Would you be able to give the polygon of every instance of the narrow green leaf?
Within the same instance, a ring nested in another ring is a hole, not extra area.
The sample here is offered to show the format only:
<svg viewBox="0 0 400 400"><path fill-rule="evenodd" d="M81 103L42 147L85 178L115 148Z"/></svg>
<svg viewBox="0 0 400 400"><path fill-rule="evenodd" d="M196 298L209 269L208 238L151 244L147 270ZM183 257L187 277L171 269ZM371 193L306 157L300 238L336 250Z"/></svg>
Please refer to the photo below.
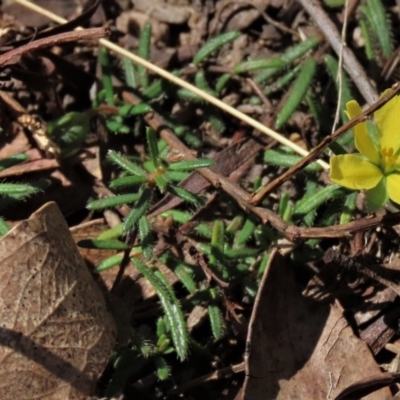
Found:
<svg viewBox="0 0 400 400"><path fill-rule="evenodd" d="M116 188L134 186L142 184L148 182L148 178L145 176L125 176L113 180L111 181L109 186L111 189Z"/></svg>
<svg viewBox="0 0 400 400"><path fill-rule="evenodd" d="M349 194L346 198L342 212L340 216L340 224L345 224L350 222L353 216L354 210L355 212L356 206L357 192L352 192L354 193Z"/></svg>
<svg viewBox="0 0 400 400"><path fill-rule="evenodd" d="M198 196L192 193L187 190L177 186L171 185L173 184L168 184L166 190L172 194L181 198L186 201L194 204L198 206L202 205L203 203L202 199Z"/></svg>
<svg viewBox="0 0 400 400"><path fill-rule="evenodd" d="M40 188L27 184L4 183L0 183L0 195L3 195L12 197L19 200L36 193L40 191Z"/></svg>
<svg viewBox="0 0 400 400"><path fill-rule="evenodd" d="M48 124L47 131L49 135L61 149L61 156L64 158L74 155L81 149L90 131L90 117L88 113L76 112L70 112L65 114L58 120Z"/></svg>
<svg viewBox="0 0 400 400"><path fill-rule="evenodd" d="M148 104L144 103L139 103L141 104L133 105L129 104L125 104L118 109L118 111L119 115L123 117L127 117L146 114L152 111L152 107Z"/></svg>
<svg viewBox="0 0 400 400"><path fill-rule="evenodd" d="M114 92L112 81L112 76L111 65L108 51L104 47L100 47L99 52L99 61L101 69L103 87L104 87L106 99L107 104L113 106L115 105Z"/></svg>
<svg viewBox="0 0 400 400"><path fill-rule="evenodd" d="M177 299L172 287L164 275L157 269L154 273L159 280L163 283L165 287L168 291L171 299L172 299L172 306L174 321L173 329L171 329L171 333L175 347L176 347L178 355L182 354L181 359L182 361L186 357L188 349L189 343L189 336L182 309L181 308L178 299ZM178 352L177 346L180 350ZM174 335L176 337L174 340Z"/></svg>
<svg viewBox="0 0 400 400"><path fill-rule="evenodd" d="M129 194L119 195L112 197L99 199L88 203L89 204L85 207L90 210L100 210L119 206L133 203L137 201L140 196L138 192L133 194Z"/></svg>
<svg viewBox="0 0 400 400"><path fill-rule="evenodd" d="M368 10L369 11L365 13L366 9L365 7L360 7L359 9L363 10L370 23L380 44L380 50L384 57L388 58L392 55L393 51L393 43L391 35L391 30L384 5L382 4L381 0L366 0Z"/></svg>
<svg viewBox="0 0 400 400"><path fill-rule="evenodd" d="M160 166L160 162L158 149L157 140L154 130L150 128L146 128L146 135L149 153L150 160L151 160L155 168L157 168Z"/></svg>
<svg viewBox="0 0 400 400"><path fill-rule="evenodd" d="M30 157L26 154L22 153L20 154L16 154L7 158L0 160L0 172L15 165L22 163L28 160L29 158Z"/></svg>
<svg viewBox="0 0 400 400"><path fill-rule="evenodd" d="M146 172L141 168L137 165L129 161L120 154L112 150L111 149L108 153L108 157L117 165L134 175L141 176L146 176Z"/></svg>
<svg viewBox="0 0 400 400"><path fill-rule="evenodd" d="M175 221L181 224L183 224L189 221L192 217L192 216L190 213L177 210L169 210L161 214L162 216L166 218L168 217L172 217L174 220Z"/></svg>
<svg viewBox="0 0 400 400"><path fill-rule="evenodd" d="M170 269L171 269L188 291L189 293L193 294L196 292L197 288L195 281L193 280L192 271L187 265L180 260L174 257L170 253L165 253L160 257L160 261L166 265Z"/></svg>
<svg viewBox="0 0 400 400"><path fill-rule="evenodd" d="M298 77L293 85L290 96L289 97L279 113L278 112L277 118L275 124L275 128L278 129L282 127L287 121L300 104L307 92L311 84L311 82L316 72L316 62L313 58L309 58L304 62Z"/></svg>
<svg viewBox="0 0 400 400"><path fill-rule="evenodd" d="M223 33L214 38L210 40L203 46L199 50L196 54L193 59L193 64L198 65L206 59L206 58L219 49L224 45L234 40L239 37L241 33L237 31L231 31L229 32Z"/></svg>
<svg viewBox="0 0 400 400"><path fill-rule="evenodd" d="M264 58L262 59L258 59L245 61L238 64L234 67L234 72L238 74L245 73L256 70L270 68L284 68L286 65L285 61L279 58L270 58L268 59Z"/></svg>
<svg viewBox="0 0 400 400"><path fill-rule="evenodd" d="M360 18L359 21L358 20L361 29L362 35L364 38L365 44L364 49L365 47L365 53L368 60L371 61L374 59L374 53L372 43L372 39L368 28L367 23L364 18Z"/></svg>
<svg viewBox="0 0 400 400"><path fill-rule="evenodd" d="M159 175L155 174L153 176L157 186L160 190L162 192L163 192L168 189L169 183L167 179L166 178L165 174Z"/></svg>
<svg viewBox="0 0 400 400"><path fill-rule="evenodd" d="M142 251L147 261L148 261L152 258L153 248L153 242L151 232L151 226L149 221L146 216L142 216L139 220L139 235L140 235Z"/></svg>
<svg viewBox="0 0 400 400"><path fill-rule="evenodd" d="M289 154L280 152L276 150L271 149L264 152L264 161L268 164L284 167L290 168L297 163L302 159L302 157L294 154ZM306 166L302 171L311 172L317 172L321 171L321 166L315 162Z"/></svg>
<svg viewBox="0 0 400 400"><path fill-rule="evenodd" d="M235 240L235 245L240 246L246 243L250 238L254 231L256 227L256 225L252 218L247 218L242 229L239 232Z"/></svg>
<svg viewBox="0 0 400 400"><path fill-rule="evenodd" d="M225 87L231 78L231 74L227 73L222 75L218 78L218 79L215 85L215 90L217 94L221 94L222 91Z"/></svg>
<svg viewBox="0 0 400 400"><path fill-rule="evenodd" d="M122 255L114 255L116 256L112 256L104 260L96 267L95 272L99 273L105 271L114 267L121 264L123 257Z"/></svg>
<svg viewBox="0 0 400 400"><path fill-rule="evenodd" d="M322 38L321 36L316 36L307 39L292 47L285 51L279 58L286 63L286 66L295 61L301 57L309 51L315 47L321 42ZM261 84L281 71L282 71L282 68L270 68L260 72L255 76L254 80L257 84Z"/></svg>
<svg viewBox="0 0 400 400"><path fill-rule="evenodd" d="M301 63L293 68L277 80L275 82L271 82L271 84L264 89L263 93L267 96L271 95L271 94L284 88L297 76L301 68Z"/></svg>
<svg viewBox="0 0 400 400"><path fill-rule="evenodd" d="M208 168L216 164L215 163L214 161L209 159L196 159L198 160L188 161L181 161L169 164L168 170L177 171L189 171L201 168Z"/></svg>
<svg viewBox="0 0 400 400"><path fill-rule="evenodd" d="M146 213L150 205L152 192L151 193L151 189L145 189L141 192L140 197L132 210L124 222L124 226L123 231L128 232L133 229L138 222L141 217Z"/></svg>
<svg viewBox="0 0 400 400"><path fill-rule="evenodd" d="M200 89L209 94L215 97L217 96L217 94L209 85L207 81L205 76L204 71L200 70L195 75L195 86Z"/></svg>
<svg viewBox="0 0 400 400"><path fill-rule="evenodd" d="M146 60L149 60L152 29L152 25L148 22L143 28L140 35L138 49L138 56ZM149 83L149 77L147 68L137 64L136 68L138 76L137 80L142 88L148 87Z"/></svg>
<svg viewBox="0 0 400 400"><path fill-rule="evenodd" d="M349 190L342 187L339 185L335 184L326 187L318 191L313 195L306 200L307 201L302 202L300 206L297 203L293 214L300 215L306 214L314 210L319 206L325 202L333 198L343 196L349 194Z"/></svg>
<svg viewBox="0 0 400 400"><path fill-rule="evenodd" d="M0 217L0 236L3 236L8 233L10 229L6 222L5 222L3 218Z"/></svg>
<svg viewBox="0 0 400 400"><path fill-rule="evenodd" d="M88 239L83 239L85 240L81 240L76 244L79 246L83 248L96 249L119 250L125 250L129 248L129 246L125 243L121 241L117 240L110 240Z"/></svg>
<svg viewBox="0 0 400 400"><path fill-rule="evenodd" d="M173 343L177 353L180 359L183 360L186 358L188 350L188 335L186 325L184 321L182 310L177 306L175 297L169 283L165 284L165 280L162 276L160 280L160 272L158 275L156 270L149 268L138 259L132 257L132 261L139 271L154 287L159 298L169 324Z"/></svg>
<svg viewBox="0 0 400 400"><path fill-rule="evenodd" d="M236 233L241 227L243 223L243 216L241 215L237 215L237 216L233 218L233 219L229 224L226 229L226 233L229 234L236 234Z"/></svg>
<svg viewBox="0 0 400 400"><path fill-rule="evenodd" d="M157 98L165 94L166 90L166 88L168 85L164 80L158 79L149 86L142 92L142 96L146 99L150 99L149 100ZM180 74L176 74L174 75L178 75Z"/></svg>
<svg viewBox="0 0 400 400"><path fill-rule="evenodd" d="M223 221L217 219L213 224L213 228L211 242L211 246L210 263L215 264L219 261L223 261L224 245L225 245L224 234L225 228L224 230L224 225Z"/></svg>
<svg viewBox="0 0 400 400"><path fill-rule="evenodd" d="M251 257L257 256L259 252L257 249L245 248L235 248L233 249L226 249L224 254L226 258L233 259L237 259Z"/></svg>
<svg viewBox="0 0 400 400"><path fill-rule="evenodd" d="M159 356L158 355L155 359L156 371L157 376L159 380L166 380L170 375L170 369L166 361L163 357Z"/></svg>
<svg viewBox="0 0 400 400"><path fill-rule="evenodd" d="M135 89L137 88L138 84L137 85L136 74L135 65L131 60L126 57L122 57L122 64L124 72L125 77L125 81L128 87Z"/></svg>

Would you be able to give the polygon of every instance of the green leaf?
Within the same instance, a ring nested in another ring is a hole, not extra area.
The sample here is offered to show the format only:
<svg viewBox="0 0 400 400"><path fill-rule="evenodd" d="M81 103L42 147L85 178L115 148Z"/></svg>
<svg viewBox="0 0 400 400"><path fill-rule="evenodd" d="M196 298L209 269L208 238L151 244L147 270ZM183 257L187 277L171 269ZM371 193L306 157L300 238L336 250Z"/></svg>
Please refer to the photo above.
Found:
<svg viewBox="0 0 400 400"><path fill-rule="evenodd" d="M125 81L128 87L135 89L137 88L135 65L131 60L126 57L122 57L122 64L124 72L125 77Z"/></svg>
<svg viewBox="0 0 400 400"><path fill-rule="evenodd" d="M152 25L148 22L143 28L140 35L138 49L138 56L146 60L149 60L152 29ZM149 75L147 69L143 66L137 64L136 68L138 76L137 75L137 80L142 88L148 87L149 83Z"/></svg>
<svg viewBox="0 0 400 400"><path fill-rule="evenodd" d="M303 202L296 204L295 209L292 216L298 215L296 216L307 214L315 209L325 202L333 198L344 196L349 194L349 190L342 187L342 186L335 184L322 188Z"/></svg>
<svg viewBox="0 0 400 400"><path fill-rule="evenodd" d="M119 250L124 250L129 249L129 246L125 243L121 241L117 240L110 240L88 239L83 239L85 240L81 240L76 244L79 246L83 248L96 249Z"/></svg>
<svg viewBox="0 0 400 400"><path fill-rule="evenodd" d="M168 183L166 190L172 194L181 198L186 201L194 204L198 206L202 205L203 203L202 199L198 196L192 193L187 190L180 187L169 184Z"/></svg>
<svg viewBox="0 0 400 400"><path fill-rule="evenodd" d="M125 176L112 180L114 181L111 181L109 186L111 189L116 188L133 186L142 184L148 182L148 178L145 176Z"/></svg>
<svg viewBox="0 0 400 400"><path fill-rule="evenodd" d="M198 65L213 53L219 49L224 45L234 40L239 37L241 33L238 31L232 31L223 33L214 38L210 40L203 46L199 50L196 54L193 59L193 64Z"/></svg>
<svg viewBox="0 0 400 400"><path fill-rule="evenodd" d="M100 47L99 52L99 61L101 69L102 79L103 86L105 91L106 99L107 104L113 106L115 105L114 92L112 81L112 74L111 67L108 50L103 47Z"/></svg>
<svg viewBox="0 0 400 400"><path fill-rule="evenodd" d="M157 375L158 379L162 380L166 380L170 375L170 369L166 361L163 357L159 356L155 358L155 360Z"/></svg>
<svg viewBox="0 0 400 400"><path fill-rule="evenodd" d="M6 222L5 222L3 218L0 217L0 236L3 236L8 233L10 229Z"/></svg>
<svg viewBox="0 0 400 400"><path fill-rule="evenodd" d="M322 38L321 36L316 36L307 39L292 47L285 51L280 57L286 64L286 66L292 63L301 57L309 51L315 47L321 42ZM261 84L275 75L281 72L283 68L270 68L260 72L254 77L254 81L258 84Z"/></svg>
<svg viewBox="0 0 400 400"><path fill-rule="evenodd" d="M150 159L155 167L156 168L160 167L159 151L158 153L157 139L154 130L150 128L146 128L146 136L148 145L149 155Z"/></svg>
<svg viewBox="0 0 400 400"><path fill-rule="evenodd" d="M187 161L181 161L169 164L168 170L175 171L189 171L201 168L208 168L216 164L213 160L205 159L197 159L199 160Z"/></svg>
<svg viewBox="0 0 400 400"><path fill-rule="evenodd" d="M278 129L284 125L293 113L295 111L306 94L311 84L313 78L316 72L316 68L317 64L313 58L308 58L303 64L298 77L292 87L290 95L281 110L278 114L274 127Z"/></svg>
<svg viewBox="0 0 400 400"><path fill-rule="evenodd" d="M12 156L6 158L2 160L0 160L0 172L15 165L22 163L28 160L29 158L30 157L26 154L22 153L20 154L16 154Z"/></svg>
<svg viewBox="0 0 400 400"><path fill-rule="evenodd" d="M210 264L216 264L218 261L223 262L223 258L225 242L224 237L224 222L218 219L213 223L213 228L211 241L211 245Z"/></svg>
<svg viewBox="0 0 400 400"><path fill-rule="evenodd" d="M152 258L153 248L153 244L151 232L151 226L149 221L147 217L146 216L142 216L139 220L139 233L141 241L142 251L147 261L148 261Z"/></svg>
<svg viewBox="0 0 400 400"><path fill-rule="evenodd" d="M278 58L264 58L262 59L250 60L242 62L238 64L234 67L234 72L238 74L245 73L256 70L270 68L284 68L286 64L282 59Z"/></svg>
<svg viewBox="0 0 400 400"><path fill-rule="evenodd" d="M105 271L114 267L121 264L122 261L124 257L121 255L114 255L116 256L112 256L104 260L96 267L95 272L99 273Z"/></svg>
<svg viewBox="0 0 400 400"><path fill-rule="evenodd" d="M372 189L366 191L367 199L367 208L369 213L374 212L383 207L389 200L386 184L386 179L381 179L377 186Z"/></svg>
<svg viewBox="0 0 400 400"><path fill-rule="evenodd" d="M31 195L39 192L40 190L41 189L32 185L26 184L4 183L0 183L0 195L5 196L9 196L17 200L20 200Z"/></svg>
<svg viewBox="0 0 400 400"><path fill-rule="evenodd" d="M138 222L141 217L146 213L150 205L152 193L150 189L144 189L141 193L139 199L125 221L123 231L127 232L131 231Z"/></svg>
<svg viewBox="0 0 400 400"><path fill-rule="evenodd" d="M125 104L119 108L118 112L120 116L124 117L128 117L133 116L146 114L152 111L152 107L149 104L143 103L135 105L128 104Z"/></svg>
<svg viewBox="0 0 400 400"><path fill-rule="evenodd" d="M130 194L118 195L113 197L105 198L89 202L86 208L90 210L100 210L119 206L129 204L136 202L139 198L139 193L133 193L135 194Z"/></svg>
<svg viewBox="0 0 400 400"><path fill-rule="evenodd" d="M129 161L120 154L112 150L108 151L108 156L114 163L133 175L142 176L144 177L147 176L145 171L137 165Z"/></svg>
<svg viewBox="0 0 400 400"><path fill-rule="evenodd" d="M152 285L155 289L167 318L174 346L178 355L181 360L185 359L188 351L189 337L181 308L177 305L177 300L169 283L158 270L154 270L148 267L137 258L132 258L132 261L137 268Z"/></svg>

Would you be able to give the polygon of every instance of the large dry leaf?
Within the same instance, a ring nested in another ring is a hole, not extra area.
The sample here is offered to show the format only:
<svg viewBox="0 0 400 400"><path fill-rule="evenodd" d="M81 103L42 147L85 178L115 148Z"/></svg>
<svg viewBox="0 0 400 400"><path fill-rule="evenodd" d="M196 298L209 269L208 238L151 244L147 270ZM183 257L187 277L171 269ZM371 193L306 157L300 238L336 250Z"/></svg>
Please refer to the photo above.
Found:
<svg viewBox="0 0 400 400"><path fill-rule="evenodd" d="M355 382L381 374L366 344L354 335L338 304L317 303L303 297L294 277L294 269L288 265L280 254L276 253L266 270L253 313L249 332L250 352L246 362L246 377L243 390L245 400L334 399L343 390ZM384 388L363 399L388 400L392 398L388 388Z"/></svg>
<svg viewBox="0 0 400 400"><path fill-rule="evenodd" d="M44 399L48 400L81 399L92 394L96 383L108 360L115 343L116 332L115 323L103 297L87 269L84 262L77 249L62 215L55 203L48 203L26 220L14 227L0 242L0 399Z"/></svg>

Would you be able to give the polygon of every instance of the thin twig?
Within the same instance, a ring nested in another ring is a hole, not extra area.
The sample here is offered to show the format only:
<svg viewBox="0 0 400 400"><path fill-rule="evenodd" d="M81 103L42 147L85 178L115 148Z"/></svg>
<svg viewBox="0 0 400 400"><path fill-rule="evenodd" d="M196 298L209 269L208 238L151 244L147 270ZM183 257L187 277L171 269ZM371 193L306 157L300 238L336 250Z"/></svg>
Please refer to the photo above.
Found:
<svg viewBox="0 0 400 400"><path fill-rule="evenodd" d="M344 19L342 27L341 38L341 49L339 55L338 67L337 74L336 78L338 86L338 100L335 115L334 121L331 133L333 133L336 129L337 123L338 125L340 115L340 111L342 107L343 78L343 50L346 45L347 47L346 40L346 32L348 20L348 16L349 0L346 0L344 7Z"/></svg>
<svg viewBox="0 0 400 400"><path fill-rule="evenodd" d="M326 39L330 44L337 55L340 55L341 49L342 48L340 35L336 27L322 8L319 1L315 0L298 0L302 5L304 9L308 12L323 33ZM343 57L344 67L348 74L349 74L368 104L374 103L378 99L378 94L375 88L371 84L368 77L352 51L346 46L343 50Z"/></svg>

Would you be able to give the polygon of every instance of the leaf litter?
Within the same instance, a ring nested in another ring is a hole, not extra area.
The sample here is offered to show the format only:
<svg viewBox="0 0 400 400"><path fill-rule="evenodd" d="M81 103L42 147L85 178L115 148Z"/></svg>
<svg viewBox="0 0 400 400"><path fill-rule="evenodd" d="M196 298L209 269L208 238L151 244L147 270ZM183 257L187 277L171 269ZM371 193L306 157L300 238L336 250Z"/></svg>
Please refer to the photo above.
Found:
<svg viewBox="0 0 400 400"><path fill-rule="evenodd" d="M66 2L63 12L74 19L70 24L43 32L44 18L34 22L32 11L24 11L38 32L23 24L7 5L2 8L7 34L0 58L2 68L1 161L24 152L30 159L0 171L3 180L16 185L44 181L41 189L19 206L1 206L2 216L14 228L0 240L3 276L0 300L3 306L0 374L7 377L2 398L76 398L119 394L127 399L145 395L161 398L188 398L303 399L390 398L398 392L398 263L398 211L393 203L369 216L363 192L353 194L332 188L326 173L310 162L336 154L355 150L349 125L329 137L338 96L331 56L336 62L345 2L284 2L279 0L200 2L185 0L149 2L121 0L98 9L98 2ZM349 7L350 28L343 63L355 86L343 84L341 110L350 98L373 106L357 119L361 122L388 99L372 104L379 94L396 81L398 72L392 38L396 37L399 15L394 2L366 1ZM296 155L265 136L150 73L109 53L106 63L98 64L96 38L110 31L101 27L110 19L116 20L110 39L165 68L269 126L279 126L282 133L311 152L301 166ZM148 209L139 215L135 203L119 203L111 210L86 210L89 200L127 195L129 190L113 193L109 184L117 178L144 183L151 196ZM69 223L76 243L117 240L130 250L79 248L87 266L77 254L63 218ZM59 137L49 135L52 126L69 113L73 121L85 121L90 130L76 140L60 121ZM106 157L110 149L121 155L122 164L140 166L139 179L117 169ZM197 162L196 158L213 158L215 166L186 172L174 170L174 162ZM131 215L136 224L123 235L118 225ZM200 208L187 204L193 193L204 201ZM80 343L87 355L64 351ZM89 19L89 31L71 31ZM52 12L59 13L59 2L47 2ZM108 262L112 268L96 274L96 268ZM50 200L56 200L64 218L53 203L32 212ZM30 385L36 378L41 382L35 394ZM70 302L69 293L82 300ZM308 162L313 172L302 170Z"/></svg>

